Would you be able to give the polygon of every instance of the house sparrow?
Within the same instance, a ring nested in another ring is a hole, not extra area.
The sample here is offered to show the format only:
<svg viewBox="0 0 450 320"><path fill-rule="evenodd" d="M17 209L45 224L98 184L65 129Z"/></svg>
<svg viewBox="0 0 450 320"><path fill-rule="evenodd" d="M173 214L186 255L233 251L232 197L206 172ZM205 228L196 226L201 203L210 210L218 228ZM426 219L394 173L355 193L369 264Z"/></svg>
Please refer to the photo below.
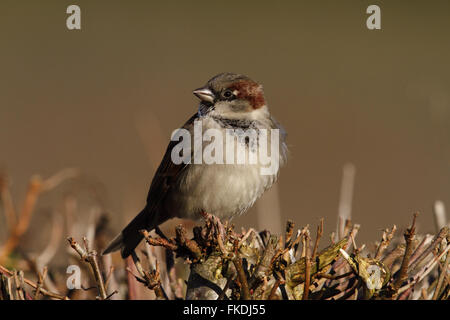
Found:
<svg viewBox="0 0 450 320"><path fill-rule="evenodd" d="M237 138L236 148L241 147L246 153L243 163L198 163L192 160L185 163L174 164L172 152L179 141L171 141L151 184L145 208L135 217L109 245L102 254L106 254L120 249L123 259L130 255L143 238L140 230L145 229L151 231L168 219L176 217L197 220L207 212L221 218L231 218L248 210L254 203L277 179L280 166L286 162L287 148L285 142L285 132L270 114L264 96L262 86L246 76L232 73L222 73L210 79L204 87L194 90L193 93L201 100L198 111L181 128L188 132L195 135L195 124L198 120L203 132L213 128L224 134L235 128L238 136L249 129L267 129L268 145L279 146L277 150L271 149L272 155L277 156L275 171L268 174L261 174L261 168L264 166L259 159L255 162L249 161L249 155L254 154L260 142L250 141L248 136L244 139ZM279 129L277 139L272 142L271 129ZM195 147L188 150L190 157L195 152ZM202 139L200 145L206 148L207 142Z"/></svg>

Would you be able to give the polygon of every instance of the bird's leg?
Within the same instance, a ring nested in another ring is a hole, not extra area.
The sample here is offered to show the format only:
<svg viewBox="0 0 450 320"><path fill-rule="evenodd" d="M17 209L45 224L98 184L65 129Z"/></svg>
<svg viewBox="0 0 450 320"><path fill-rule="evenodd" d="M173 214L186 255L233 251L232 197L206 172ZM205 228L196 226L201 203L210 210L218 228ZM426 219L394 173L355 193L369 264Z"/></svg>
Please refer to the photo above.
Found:
<svg viewBox="0 0 450 320"><path fill-rule="evenodd" d="M202 216L207 222L209 220L214 223L213 224L214 229L216 229L216 232L223 238L221 239L225 239L226 231L226 230L219 218L218 218L214 215L208 213L203 210L200 213Z"/></svg>
<svg viewBox="0 0 450 320"><path fill-rule="evenodd" d="M223 239L225 239L226 234L226 230L221 221L216 217L214 217L215 219L215 224L218 230L217 230L219 234L222 238Z"/></svg>

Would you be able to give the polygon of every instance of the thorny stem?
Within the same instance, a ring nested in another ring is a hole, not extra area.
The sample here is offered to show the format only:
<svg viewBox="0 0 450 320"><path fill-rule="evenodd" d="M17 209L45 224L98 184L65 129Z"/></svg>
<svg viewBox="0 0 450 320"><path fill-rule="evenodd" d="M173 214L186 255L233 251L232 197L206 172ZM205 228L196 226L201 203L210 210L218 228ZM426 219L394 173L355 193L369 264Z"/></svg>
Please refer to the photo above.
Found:
<svg viewBox="0 0 450 320"><path fill-rule="evenodd" d="M307 230L304 235L305 239L305 256L306 260L305 277L304 289L303 293L302 300L307 300L309 295L309 291L311 276L311 266L310 245L310 235L309 230Z"/></svg>
<svg viewBox="0 0 450 320"><path fill-rule="evenodd" d="M449 233L449 228L445 225L440 231L434 238L431 244L416 258L412 261L409 267L409 270L414 270L420 262L424 259L441 243L444 238L448 237Z"/></svg>
<svg viewBox="0 0 450 320"><path fill-rule="evenodd" d="M323 233L323 228L324 220L323 217L320 221L320 225L317 228L316 238L314 247L312 255L312 261L314 261L316 257L319 244L321 238Z"/></svg>
<svg viewBox="0 0 450 320"><path fill-rule="evenodd" d="M82 248L73 238L69 237L67 240L72 248L77 252L81 259L89 264L94 275L95 281L96 281L100 296L101 299L104 300L108 297L105 287L102 274L99 267L97 259L97 252L94 250L89 250L89 244L86 237L83 238L84 243L86 248Z"/></svg>
<svg viewBox="0 0 450 320"><path fill-rule="evenodd" d="M285 244L285 247L289 247L292 240L292 236L294 228L294 223L292 220L288 220L286 226Z"/></svg>
<svg viewBox="0 0 450 320"><path fill-rule="evenodd" d="M398 276L393 285L393 288L395 292L397 291L400 286L407 278L407 272L409 264L409 260L413 251L412 241L413 241L415 233L415 227L416 219L419 213L415 213L413 217L413 221L411 227L405 231L404 236L406 244L405 254L404 255L401 266Z"/></svg>
<svg viewBox="0 0 450 320"><path fill-rule="evenodd" d="M169 240L164 238L157 238L159 239L152 238L147 230L140 230L141 234L143 235L145 240L149 245L154 246L161 246L165 248L174 251L178 250L178 246Z"/></svg>
<svg viewBox="0 0 450 320"><path fill-rule="evenodd" d="M432 298L433 300L437 300L439 296L442 285L446 276L450 260L450 254L448 253L444 264L441 271L437 284L435 291Z"/></svg>
<svg viewBox="0 0 450 320"><path fill-rule="evenodd" d="M38 278L37 287L35 292L34 299L37 300L39 296L40 292L46 277L48 269L46 268L48 267L44 267L43 272L38 272Z"/></svg>
<svg viewBox="0 0 450 320"><path fill-rule="evenodd" d="M437 256L432 259L413 277L412 281L406 284L402 287L398 289L398 294L410 289L411 288L416 284L423 280L431 271L439 260L444 255L448 252L450 248L450 244L448 244L444 250Z"/></svg>
<svg viewBox="0 0 450 320"><path fill-rule="evenodd" d="M224 300L224 299L226 296L226 292L229 288L232 282L233 282L233 278L232 276L228 278L226 284L222 290L222 291L219 295L217 299L218 300Z"/></svg>
<svg viewBox="0 0 450 320"><path fill-rule="evenodd" d="M280 284L282 284L282 280L281 279L277 279L272 288L268 297L268 300L273 300L276 298L276 294L278 287L279 289Z"/></svg>
<svg viewBox="0 0 450 320"><path fill-rule="evenodd" d="M240 283L241 287L241 294L243 299L246 300L251 300L251 299L247 278L245 272L242 265L242 260L240 257L238 250L238 242L239 241L235 240L235 253L234 251L235 256L232 260L237 272L238 279Z"/></svg>
<svg viewBox="0 0 450 320"><path fill-rule="evenodd" d="M41 289L40 287L40 293L51 298L57 299L60 300L68 300L70 299L66 296L61 295L57 293L51 292L47 290L42 287ZM0 273L1 273L8 276L13 276L13 272L10 271L4 267L0 265ZM24 283L28 284L30 286L35 289L37 289L37 284L32 281L25 278L24 279Z"/></svg>
<svg viewBox="0 0 450 320"><path fill-rule="evenodd" d="M132 251L131 255L136 268L141 277L141 278L135 275L134 276L136 279L138 281L145 284L149 289L154 290L156 296L160 299L168 299L167 296L162 288L160 279L160 275L159 264L157 260L156 263L155 270L151 272L148 272L144 270L136 253Z"/></svg>
<svg viewBox="0 0 450 320"><path fill-rule="evenodd" d="M376 252L375 257L375 259L379 260L381 258L382 254L384 251L389 245L389 244L393 237L397 229L395 225L394 225L390 232L387 228L383 233L382 240L379 245Z"/></svg>

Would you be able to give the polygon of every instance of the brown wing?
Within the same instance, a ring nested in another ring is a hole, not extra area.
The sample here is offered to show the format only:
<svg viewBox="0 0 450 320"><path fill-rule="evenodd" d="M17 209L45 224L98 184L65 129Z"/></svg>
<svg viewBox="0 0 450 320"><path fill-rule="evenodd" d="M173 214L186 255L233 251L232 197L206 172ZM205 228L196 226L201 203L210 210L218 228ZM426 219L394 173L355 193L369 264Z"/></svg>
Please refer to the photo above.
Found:
<svg viewBox="0 0 450 320"><path fill-rule="evenodd" d="M147 212L150 212L151 217L147 217L151 220L157 218L159 209L164 199L176 181L179 176L186 168L188 164L174 164L171 158L171 151L174 146L180 142L177 141L171 141L167 148L164 156L153 178L147 198ZM198 113L196 113L184 124L182 128L189 130L192 126L194 122L198 117Z"/></svg>

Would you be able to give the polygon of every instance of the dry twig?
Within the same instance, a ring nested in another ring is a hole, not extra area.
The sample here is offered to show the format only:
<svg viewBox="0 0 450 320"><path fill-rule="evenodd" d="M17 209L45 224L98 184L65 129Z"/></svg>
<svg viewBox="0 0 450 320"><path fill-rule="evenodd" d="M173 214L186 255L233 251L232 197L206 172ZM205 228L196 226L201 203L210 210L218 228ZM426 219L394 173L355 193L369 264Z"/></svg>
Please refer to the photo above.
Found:
<svg viewBox="0 0 450 320"><path fill-rule="evenodd" d="M107 295L104 283L102 274L100 270L97 258L97 252L94 250L90 250L88 241L84 237L84 249L72 238L70 236L67 240L72 248L77 252L81 259L89 264L93 273L101 299L103 300L107 299L108 295Z"/></svg>

